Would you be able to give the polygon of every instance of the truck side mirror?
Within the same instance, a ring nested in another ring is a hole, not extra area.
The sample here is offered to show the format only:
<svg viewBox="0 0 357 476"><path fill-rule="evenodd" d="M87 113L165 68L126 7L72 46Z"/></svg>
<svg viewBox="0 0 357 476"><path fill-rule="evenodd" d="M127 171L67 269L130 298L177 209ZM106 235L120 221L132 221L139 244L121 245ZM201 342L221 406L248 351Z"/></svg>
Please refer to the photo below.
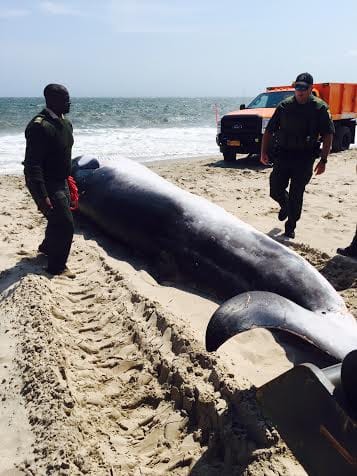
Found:
<svg viewBox="0 0 357 476"><path fill-rule="evenodd" d="M245 104L240 104L240 110L242 110L246 108Z"/></svg>

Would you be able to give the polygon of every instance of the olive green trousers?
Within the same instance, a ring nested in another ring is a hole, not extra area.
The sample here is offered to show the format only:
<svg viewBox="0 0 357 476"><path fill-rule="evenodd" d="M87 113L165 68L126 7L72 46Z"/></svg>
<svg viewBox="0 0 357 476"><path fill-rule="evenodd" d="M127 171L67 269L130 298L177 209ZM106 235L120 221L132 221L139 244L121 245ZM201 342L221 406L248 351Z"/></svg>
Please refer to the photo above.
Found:
<svg viewBox="0 0 357 476"><path fill-rule="evenodd" d="M67 182L66 180L52 180L45 183L47 192L52 204L53 208L44 214L47 220L47 226L45 232L45 237L39 248L43 252L48 256L48 270L52 272L62 271L65 267L70 251L72 243L74 231L74 225L72 213L70 209L70 195ZM26 181L29 190L37 206L39 206L39 200L36 195L35 188L30 182Z"/></svg>

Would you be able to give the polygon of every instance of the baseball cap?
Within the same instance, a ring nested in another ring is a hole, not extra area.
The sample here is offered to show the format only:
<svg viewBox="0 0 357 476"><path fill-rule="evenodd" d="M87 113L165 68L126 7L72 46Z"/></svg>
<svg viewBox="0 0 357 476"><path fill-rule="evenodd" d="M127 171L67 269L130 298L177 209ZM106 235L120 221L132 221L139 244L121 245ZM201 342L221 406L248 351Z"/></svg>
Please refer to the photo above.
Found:
<svg viewBox="0 0 357 476"><path fill-rule="evenodd" d="M300 90L305 90L309 88L313 83L313 79L312 75L306 72L298 75L295 82L295 89Z"/></svg>

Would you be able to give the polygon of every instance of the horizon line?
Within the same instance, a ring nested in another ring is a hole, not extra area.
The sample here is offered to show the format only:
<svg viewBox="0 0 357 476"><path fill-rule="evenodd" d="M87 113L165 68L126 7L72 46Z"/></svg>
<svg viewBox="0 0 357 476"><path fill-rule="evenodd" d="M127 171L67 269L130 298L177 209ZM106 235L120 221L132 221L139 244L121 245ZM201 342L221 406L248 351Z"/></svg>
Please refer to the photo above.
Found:
<svg viewBox="0 0 357 476"><path fill-rule="evenodd" d="M76 99L74 98L83 99L126 99L160 99L175 98L182 99L193 99L197 98L201 99L208 98L248 98L253 96L251 95L246 95L238 96L240 95L228 96L213 95L197 96L177 96L173 95L159 96L155 95L145 96L107 96L109 95L101 96L78 96L70 95L71 98ZM25 99L30 98L43 100L45 98L42 96L0 96L0 99Z"/></svg>

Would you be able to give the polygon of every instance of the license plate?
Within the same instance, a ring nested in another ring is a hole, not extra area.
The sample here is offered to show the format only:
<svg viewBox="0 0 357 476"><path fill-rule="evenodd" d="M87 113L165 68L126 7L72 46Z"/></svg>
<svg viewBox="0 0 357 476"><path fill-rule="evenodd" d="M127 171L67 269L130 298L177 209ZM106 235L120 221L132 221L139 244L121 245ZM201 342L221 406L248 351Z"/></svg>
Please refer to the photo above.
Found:
<svg viewBox="0 0 357 476"><path fill-rule="evenodd" d="M240 146L240 141L238 140L228 140L227 143L228 146Z"/></svg>

